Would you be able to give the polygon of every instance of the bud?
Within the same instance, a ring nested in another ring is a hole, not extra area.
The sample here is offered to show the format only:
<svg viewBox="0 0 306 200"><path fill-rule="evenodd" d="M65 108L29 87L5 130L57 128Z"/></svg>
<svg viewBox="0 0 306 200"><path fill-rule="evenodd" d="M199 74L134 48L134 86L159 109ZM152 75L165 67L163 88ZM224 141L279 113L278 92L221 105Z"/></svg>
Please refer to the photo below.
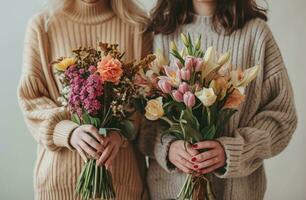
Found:
<svg viewBox="0 0 306 200"><path fill-rule="evenodd" d="M190 80L191 76L191 71L190 70L186 68L182 68L180 71L181 78L186 81Z"/></svg>
<svg viewBox="0 0 306 200"><path fill-rule="evenodd" d="M177 53L178 49L176 44L173 40L170 44L170 47L172 51L176 51Z"/></svg>
<svg viewBox="0 0 306 200"><path fill-rule="evenodd" d="M195 98L194 94L189 91L187 92L183 95L183 99L186 106L189 107L193 107L195 104Z"/></svg>
<svg viewBox="0 0 306 200"><path fill-rule="evenodd" d="M201 46L201 34L197 40L196 39L195 48L196 50L200 50Z"/></svg>
<svg viewBox="0 0 306 200"><path fill-rule="evenodd" d="M187 36L183 33L181 33L181 39L186 47L187 46L190 45L188 44L188 40Z"/></svg>
<svg viewBox="0 0 306 200"><path fill-rule="evenodd" d="M174 100L178 102L183 102L183 94L181 92L177 90L173 90L172 93Z"/></svg>
<svg viewBox="0 0 306 200"><path fill-rule="evenodd" d="M159 79L158 84L159 88L161 89L163 93L168 94L171 92L172 88L171 84L166 80L164 79L160 80Z"/></svg>
<svg viewBox="0 0 306 200"><path fill-rule="evenodd" d="M195 62L195 71L198 72L202 71L202 68L204 64L204 60L201 58L197 58Z"/></svg>
<svg viewBox="0 0 306 200"><path fill-rule="evenodd" d="M193 71L194 66L196 61L196 58L192 56L187 56L185 60L185 67L188 69Z"/></svg>
<svg viewBox="0 0 306 200"><path fill-rule="evenodd" d="M185 94L188 90L189 92L189 85L185 82L184 82L180 84L178 90L183 94Z"/></svg>

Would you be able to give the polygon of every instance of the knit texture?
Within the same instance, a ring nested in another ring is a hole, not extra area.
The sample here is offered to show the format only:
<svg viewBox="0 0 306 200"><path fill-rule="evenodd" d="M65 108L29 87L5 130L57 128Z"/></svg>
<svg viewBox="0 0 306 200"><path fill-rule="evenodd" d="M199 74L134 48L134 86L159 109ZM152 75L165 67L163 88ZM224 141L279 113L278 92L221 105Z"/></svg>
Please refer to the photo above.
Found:
<svg viewBox="0 0 306 200"><path fill-rule="evenodd" d="M67 109L60 106L57 100L61 86L54 74L54 69L48 64L63 56L71 56L71 50L80 47L97 47L98 42L118 43L121 51L126 51L125 57L127 61L138 59L150 51L152 42L148 34L141 34L141 27L126 23L117 17L108 4L106 0L102 0L95 3L86 3L80 0L71 1L70 6L50 16L46 10L38 14L30 20L27 28L24 49L24 56L22 74L18 90L18 99L27 125L31 133L38 144L37 153L37 159L34 172L34 179L35 199L50 200L66 200L79 199L74 194L77 179L84 163L79 155L69 144L69 139L72 131L79 126L71 121ZM134 147L133 143L129 143L126 148L121 148L111 168L117 199L128 200L139 200L146 199L145 180L145 159Z"/></svg>
<svg viewBox="0 0 306 200"><path fill-rule="evenodd" d="M262 67L258 76L246 89L246 100L229 122L224 131L217 140L223 145L226 155L226 162L225 173L219 173L215 172L212 180L218 200L262 200L266 189L266 182L263 161L280 153L288 144L297 124L297 120L292 90L286 69L279 49L267 24L259 19L250 20L242 29L236 31L229 35L224 34L224 31L218 34L213 29L211 17L195 16L194 22L180 27L175 33L168 35L155 35L154 49L160 49L164 52L169 52L169 41L175 41L181 49L183 45L180 39L180 33L189 33L194 41L202 34L202 47L205 49L213 45L219 53L230 51L232 56L233 69L245 69L260 63ZM186 176L174 169L167 159L170 144L175 138L168 136L161 143L158 128L152 123L144 122L142 128L146 134L142 134L143 137L140 142L140 146L143 153L150 156L150 163L147 181L149 186L150 193L152 200L172 199L177 196ZM173 57L166 53L167 58L173 61Z"/></svg>

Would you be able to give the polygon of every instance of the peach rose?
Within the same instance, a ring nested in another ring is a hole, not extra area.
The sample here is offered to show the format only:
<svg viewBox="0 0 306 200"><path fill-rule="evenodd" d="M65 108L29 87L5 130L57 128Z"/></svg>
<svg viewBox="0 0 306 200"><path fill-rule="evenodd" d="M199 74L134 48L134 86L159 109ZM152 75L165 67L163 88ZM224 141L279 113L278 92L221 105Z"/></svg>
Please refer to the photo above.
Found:
<svg viewBox="0 0 306 200"><path fill-rule="evenodd" d="M123 73L122 66L121 62L117 59L112 58L110 55L106 55L108 56L102 58L97 67L97 71L101 77L103 82L111 82L117 84L118 84Z"/></svg>
<svg viewBox="0 0 306 200"><path fill-rule="evenodd" d="M241 93L238 89L234 89L234 91L228 96L224 106L223 108L226 109L226 108L231 109L237 109L240 105L245 99L245 96L242 94Z"/></svg>

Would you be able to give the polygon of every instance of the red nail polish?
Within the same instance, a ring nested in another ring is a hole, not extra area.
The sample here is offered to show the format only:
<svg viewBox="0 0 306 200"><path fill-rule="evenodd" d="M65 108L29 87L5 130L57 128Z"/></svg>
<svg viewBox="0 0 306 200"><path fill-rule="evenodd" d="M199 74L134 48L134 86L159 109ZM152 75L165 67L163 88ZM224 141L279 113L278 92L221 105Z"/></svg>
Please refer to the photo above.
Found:
<svg viewBox="0 0 306 200"><path fill-rule="evenodd" d="M195 162L197 160L194 156L191 160L193 162Z"/></svg>
<svg viewBox="0 0 306 200"><path fill-rule="evenodd" d="M197 144L193 144L192 146L193 148L197 148L199 146Z"/></svg>
<svg viewBox="0 0 306 200"><path fill-rule="evenodd" d="M198 167L198 165L194 165L194 168L197 169Z"/></svg>

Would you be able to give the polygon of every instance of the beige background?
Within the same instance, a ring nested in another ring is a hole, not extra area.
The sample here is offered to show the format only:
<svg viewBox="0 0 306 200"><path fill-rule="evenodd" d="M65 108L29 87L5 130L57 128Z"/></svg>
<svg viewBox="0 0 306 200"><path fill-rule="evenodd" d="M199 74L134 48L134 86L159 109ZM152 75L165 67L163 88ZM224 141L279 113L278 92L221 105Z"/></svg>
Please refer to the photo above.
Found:
<svg viewBox="0 0 306 200"><path fill-rule="evenodd" d="M1 0L0 11L0 103L0 129L1 133L0 144L0 200L15 200L20 199L29 200L33 199L32 176L35 157L36 144L28 132L25 126L16 101L16 89L22 63L21 58L25 26L29 17L40 9L44 0ZM296 104L299 116L299 123L298 128L288 148L280 155L265 162L267 170L268 184L268 189L265 200L306 200L306 194L306 110L305 106L306 98L306 66L305 62L306 58L306 10L306 0L296 0L292 1L284 0L268 0L270 10L269 14L270 18L269 24L280 47L290 75L295 93ZM149 0L141 0L147 8L151 8L155 1Z"/></svg>

